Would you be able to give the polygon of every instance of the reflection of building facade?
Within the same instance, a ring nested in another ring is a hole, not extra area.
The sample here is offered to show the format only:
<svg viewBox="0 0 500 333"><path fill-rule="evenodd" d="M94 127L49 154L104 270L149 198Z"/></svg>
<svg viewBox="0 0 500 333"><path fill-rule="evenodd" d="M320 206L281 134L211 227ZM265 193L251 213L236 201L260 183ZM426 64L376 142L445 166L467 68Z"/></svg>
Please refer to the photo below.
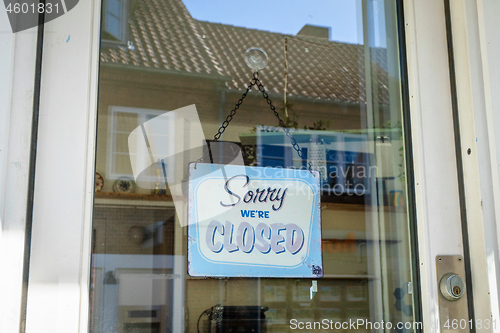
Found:
<svg viewBox="0 0 500 333"><path fill-rule="evenodd" d="M129 109L126 122L122 121L124 128L134 127L156 115L191 104L196 104L205 135L212 137L251 81L251 71L243 60L244 51L251 47L261 47L269 53L271 61L260 76L271 98L278 109L283 107L283 96L285 83L283 65L285 58L282 45L287 37L288 63L287 106L290 110L289 126L301 128L358 131L367 126L368 121L364 104L366 100L365 65L363 46L328 41L328 28L305 26L296 37L194 20L180 1L145 1L132 3L129 12L129 44L124 44L103 40L101 59L99 111L107 114L101 117L99 128L100 138L115 122L110 118L117 117L116 109L120 107L137 108L136 115ZM255 122L277 126L279 122L270 111L260 93L254 88L239 109L231 124L232 131L226 132L223 139L227 141L242 142L241 135L252 134ZM388 109L392 100L399 99L400 88L388 74L386 49L371 49L372 79L377 89L373 94L377 108ZM126 152L126 136L114 135L108 139L101 138L98 153L98 163L107 162L108 168L123 168L118 174L132 174L125 156L115 156ZM370 126L374 128L388 127L382 113L380 119L373 119ZM112 180L115 173L97 165L98 172L105 172ZM109 144L104 147L104 140ZM280 113L284 117L283 108Z"/></svg>

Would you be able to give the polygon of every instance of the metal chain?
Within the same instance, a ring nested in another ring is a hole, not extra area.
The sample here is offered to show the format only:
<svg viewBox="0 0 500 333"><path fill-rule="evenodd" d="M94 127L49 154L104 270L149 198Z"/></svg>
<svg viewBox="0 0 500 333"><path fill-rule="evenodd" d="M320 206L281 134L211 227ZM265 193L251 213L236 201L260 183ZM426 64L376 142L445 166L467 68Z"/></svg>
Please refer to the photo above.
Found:
<svg viewBox="0 0 500 333"><path fill-rule="evenodd" d="M217 133L214 136L214 141L218 141L225 130L229 125L233 118L237 112L237 111L243 102L245 98L251 89L256 83L256 77L254 73L254 76L246 90L236 104L234 108L226 118L225 120L219 128ZM194 169L195 168L196 170L196 166L198 162L199 163L203 162L203 157L202 155L195 163Z"/></svg>
<svg viewBox="0 0 500 333"><path fill-rule="evenodd" d="M260 91L276 117L278 119L280 127L282 128L288 138L290 139L292 146L295 150L300 158L304 159L302 151L296 140L292 136L289 129L285 127L285 123L284 123L268 95L262 83L258 78L258 74L257 71L254 75L254 80L256 80L259 91ZM312 170L311 163L307 162L308 170ZM257 78L256 76L257 73Z"/></svg>
<svg viewBox="0 0 500 333"><path fill-rule="evenodd" d="M296 140L292 136L289 129L285 127L285 123L284 123L268 95L262 83L258 77L258 72L253 72L253 78L250 83L246 90L236 104L234 108L226 118L214 136L214 141L218 141L225 130L229 125L243 101L253 86L257 86L258 90L260 91L276 117L278 119L280 127L282 128L288 138L290 139L292 146L297 153L300 158L304 160L304 156ZM308 170L311 171L312 169L311 163L307 162ZM195 162L199 163L203 161L203 157L202 157ZM196 169L196 163L195 166Z"/></svg>
<svg viewBox="0 0 500 333"><path fill-rule="evenodd" d="M218 141L233 118L239 108L243 102L243 101L253 86L257 84L255 83L261 81L258 81L258 74L254 72L254 77L251 81L249 86L248 86L246 90L236 104L234 108L226 118L224 122L222 124L218 131L214 136L214 141Z"/></svg>

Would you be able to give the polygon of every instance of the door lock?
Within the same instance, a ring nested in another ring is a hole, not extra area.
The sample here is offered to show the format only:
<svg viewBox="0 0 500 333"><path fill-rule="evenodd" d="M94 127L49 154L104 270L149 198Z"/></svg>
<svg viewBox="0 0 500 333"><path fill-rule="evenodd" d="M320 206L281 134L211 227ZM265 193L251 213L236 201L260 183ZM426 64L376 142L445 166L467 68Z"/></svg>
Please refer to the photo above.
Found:
<svg viewBox="0 0 500 333"><path fill-rule="evenodd" d="M447 273L441 278L439 286L441 293L446 300L451 301L456 301L460 299L464 295L465 291L465 283L463 279L458 275L454 273Z"/></svg>
<svg viewBox="0 0 500 333"><path fill-rule="evenodd" d="M460 255L438 255L436 258L436 280L440 295L438 295L439 312L440 332L445 333L470 333L471 329L468 325L454 329L450 329L450 323L463 321L468 322L469 319L465 269L463 257Z"/></svg>

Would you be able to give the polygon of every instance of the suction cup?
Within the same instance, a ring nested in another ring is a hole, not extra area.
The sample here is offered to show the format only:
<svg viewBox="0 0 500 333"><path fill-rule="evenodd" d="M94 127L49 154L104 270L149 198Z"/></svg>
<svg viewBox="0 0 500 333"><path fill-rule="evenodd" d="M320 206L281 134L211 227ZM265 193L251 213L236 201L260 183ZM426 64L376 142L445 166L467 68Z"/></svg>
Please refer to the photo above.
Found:
<svg viewBox="0 0 500 333"><path fill-rule="evenodd" d="M255 47L250 47L252 48L247 49L245 53L245 60L247 64L252 70L257 71L258 71L266 67L268 63L268 57L266 53L266 52L259 48Z"/></svg>

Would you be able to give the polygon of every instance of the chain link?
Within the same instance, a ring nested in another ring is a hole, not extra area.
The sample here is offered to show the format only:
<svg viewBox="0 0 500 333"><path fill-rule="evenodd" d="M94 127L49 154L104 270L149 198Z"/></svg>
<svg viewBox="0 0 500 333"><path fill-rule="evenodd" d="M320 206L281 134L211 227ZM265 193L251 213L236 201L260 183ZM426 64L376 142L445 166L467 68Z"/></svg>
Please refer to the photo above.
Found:
<svg viewBox="0 0 500 333"><path fill-rule="evenodd" d="M296 140L293 137L289 129L285 127L285 123L284 122L279 115L279 114L268 95L263 85L258 76L258 72L253 72L253 78L250 83L246 90L236 104L234 108L226 118L214 136L214 141L218 141L230 123L237 112L243 101L253 86L257 86L258 90L260 91L276 117L279 121L279 125L283 130L285 134L291 142L292 146L297 153L300 158L304 160L304 156L300 147ZM312 172L312 168L311 163L307 162L308 170ZM203 161L203 157L202 157L195 162L199 163ZM196 169L196 163L195 166Z"/></svg>
<svg viewBox="0 0 500 333"><path fill-rule="evenodd" d="M236 113L239 108L243 102L247 95L251 89L256 83L258 80L258 76L257 79L254 72L254 77L251 81L249 85L246 90L236 104L234 108L226 118L224 122L222 124L218 131L214 136L214 141L218 141L225 130L229 125Z"/></svg>

